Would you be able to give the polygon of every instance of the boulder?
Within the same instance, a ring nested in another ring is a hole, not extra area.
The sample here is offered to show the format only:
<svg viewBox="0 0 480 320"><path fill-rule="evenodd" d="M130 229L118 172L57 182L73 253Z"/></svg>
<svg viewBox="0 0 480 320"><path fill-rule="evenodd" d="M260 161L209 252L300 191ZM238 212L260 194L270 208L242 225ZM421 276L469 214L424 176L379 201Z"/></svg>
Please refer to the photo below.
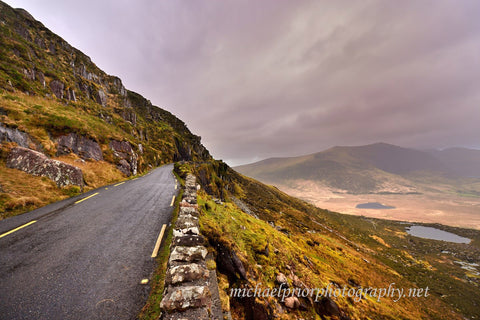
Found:
<svg viewBox="0 0 480 320"><path fill-rule="evenodd" d="M292 309L297 309L300 307L300 303L299 299L295 296L293 296L285 298L284 303L287 308Z"/></svg>
<svg viewBox="0 0 480 320"><path fill-rule="evenodd" d="M61 137L57 139L58 146L57 151L57 155L61 155L68 154L72 152L78 155L83 159L103 160L102 151L98 143L93 140L79 135L75 133L71 133Z"/></svg>
<svg viewBox="0 0 480 320"><path fill-rule="evenodd" d="M107 97L105 93L102 89L99 89L96 94L95 97L96 101L103 106L106 106L107 102Z"/></svg>
<svg viewBox="0 0 480 320"><path fill-rule="evenodd" d="M57 80L52 80L50 83L50 87L55 96L60 99L63 99L64 95L64 85L61 81Z"/></svg>
<svg viewBox="0 0 480 320"><path fill-rule="evenodd" d="M83 176L82 171L78 168L69 164L56 160L49 159L42 153L29 149L21 147L17 147L12 149L7 158L7 167L21 170L33 175L47 177L55 182L60 188L69 185L75 185L83 187Z"/></svg>
<svg viewBox="0 0 480 320"><path fill-rule="evenodd" d="M206 307L211 305L211 295L209 290L207 286L183 286L185 287L168 288L167 293L162 300L160 304L160 308L165 311L169 312L186 310L192 308Z"/></svg>
<svg viewBox="0 0 480 320"><path fill-rule="evenodd" d="M276 281L279 285L283 284L284 286L288 286L288 281L286 276L282 273L278 273L276 277Z"/></svg>

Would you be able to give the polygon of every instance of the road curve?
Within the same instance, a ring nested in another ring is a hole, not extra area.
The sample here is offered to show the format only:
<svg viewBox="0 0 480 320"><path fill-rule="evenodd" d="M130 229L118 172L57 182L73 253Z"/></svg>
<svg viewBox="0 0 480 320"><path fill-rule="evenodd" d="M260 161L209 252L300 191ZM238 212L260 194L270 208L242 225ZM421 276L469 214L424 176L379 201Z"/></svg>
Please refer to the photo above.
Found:
<svg viewBox="0 0 480 320"><path fill-rule="evenodd" d="M162 225L170 222L172 210L172 198L177 192L175 187L176 181L172 173L173 165L167 165L154 170L145 176L123 183L97 189L84 195L42 208L20 216L0 221L0 235L32 221L37 221L0 238L0 319L134 319L145 302L150 289L148 285L141 284L141 280L150 277L154 269L154 260L151 256Z"/></svg>

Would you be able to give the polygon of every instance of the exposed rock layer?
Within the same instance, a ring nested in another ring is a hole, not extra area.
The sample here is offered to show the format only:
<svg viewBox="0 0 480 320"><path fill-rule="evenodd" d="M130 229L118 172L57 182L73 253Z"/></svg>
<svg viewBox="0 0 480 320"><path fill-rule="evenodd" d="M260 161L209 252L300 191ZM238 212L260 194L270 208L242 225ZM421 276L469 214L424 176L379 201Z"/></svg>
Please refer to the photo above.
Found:
<svg viewBox="0 0 480 320"><path fill-rule="evenodd" d="M86 138L75 133L71 133L65 136L61 136L58 140L57 155L61 155L68 154L72 152L78 155L84 159L103 160L102 150L97 142L91 139Z"/></svg>
<svg viewBox="0 0 480 320"><path fill-rule="evenodd" d="M60 188L68 185L75 185L83 187L83 176L82 171L78 168L69 164L56 160L49 159L42 153L22 147L17 147L12 149L7 158L7 167L21 170L34 175L47 177L55 182Z"/></svg>
<svg viewBox="0 0 480 320"><path fill-rule="evenodd" d="M14 142L18 145L27 149L32 142L30 138L27 133L21 131L15 128L10 128L5 126L0 123L0 143L4 141L9 142Z"/></svg>

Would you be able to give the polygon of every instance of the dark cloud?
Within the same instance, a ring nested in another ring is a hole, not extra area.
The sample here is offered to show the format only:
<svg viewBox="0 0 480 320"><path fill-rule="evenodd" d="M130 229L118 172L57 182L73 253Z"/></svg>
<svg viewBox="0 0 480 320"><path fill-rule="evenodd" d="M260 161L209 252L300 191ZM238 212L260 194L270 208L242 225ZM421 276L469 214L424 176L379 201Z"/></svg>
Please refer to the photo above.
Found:
<svg viewBox="0 0 480 320"><path fill-rule="evenodd" d="M475 0L385 1L179 1L33 1L6 1L16 7L24 7L47 26L90 56L106 72L120 76L128 88L140 92L154 103L171 111L186 121L192 131L202 136L205 144L217 158L223 158L235 164L272 156L284 156L315 152L334 145L352 145L383 141L417 148L457 146L480 147L480 90L480 18L480 2Z"/></svg>

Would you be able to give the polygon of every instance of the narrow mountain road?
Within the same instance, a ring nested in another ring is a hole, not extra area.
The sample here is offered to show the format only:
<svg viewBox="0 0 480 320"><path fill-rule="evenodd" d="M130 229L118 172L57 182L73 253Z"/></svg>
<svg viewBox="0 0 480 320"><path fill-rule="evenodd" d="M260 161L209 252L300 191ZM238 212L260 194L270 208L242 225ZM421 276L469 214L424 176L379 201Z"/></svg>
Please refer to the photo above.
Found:
<svg viewBox="0 0 480 320"><path fill-rule="evenodd" d="M154 260L151 256L163 224L168 224L171 218L173 197L177 192L176 181L172 172L173 165L168 165L157 169L145 176L92 191L87 194L42 208L20 216L0 221L0 319L134 319L144 304L150 288L141 281L150 277L154 269ZM29 224L11 233L5 234L24 224Z"/></svg>

